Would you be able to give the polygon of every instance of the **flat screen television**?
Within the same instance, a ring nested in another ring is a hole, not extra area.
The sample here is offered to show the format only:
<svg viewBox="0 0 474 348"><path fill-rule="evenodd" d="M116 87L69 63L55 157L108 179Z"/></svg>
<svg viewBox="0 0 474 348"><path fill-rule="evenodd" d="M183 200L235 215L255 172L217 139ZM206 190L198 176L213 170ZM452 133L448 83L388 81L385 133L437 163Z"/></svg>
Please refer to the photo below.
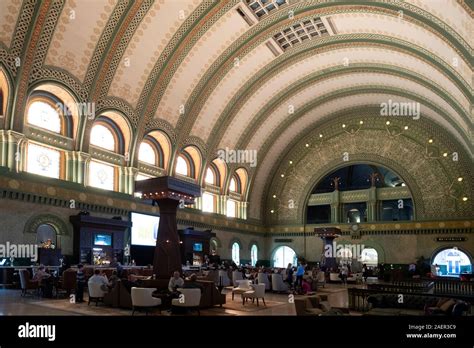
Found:
<svg viewBox="0 0 474 348"><path fill-rule="evenodd" d="M95 234L94 237L94 245L105 246L112 246L112 236L107 234Z"/></svg>
<svg viewBox="0 0 474 348"><path fill-rule="evenodd" d="M131 215L132 226L131 231L131 245L152 246L156 246L156 241L158 232L159 222L160 217L151 215L136 213L132 212Z"/></svg>
<svg viewBox="0 0 474 348"><path fill-rule="evenodd" d="M193 251L200 252L202 252L203 248L202 243L194 243L193 246Z"/></svg>

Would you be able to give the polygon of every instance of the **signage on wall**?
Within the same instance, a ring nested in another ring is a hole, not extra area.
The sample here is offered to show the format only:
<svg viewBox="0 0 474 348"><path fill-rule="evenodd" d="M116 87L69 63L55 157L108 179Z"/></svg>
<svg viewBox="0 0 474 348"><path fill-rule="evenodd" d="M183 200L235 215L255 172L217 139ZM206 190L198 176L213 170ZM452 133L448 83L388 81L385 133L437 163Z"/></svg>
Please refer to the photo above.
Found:
<svg viewBox="0 0 474 348"><path fill-rule="evenodd" d="M438 237L437 236L436 241L441 242L462 242L466 241L466 238L464 237Z"/></svg>

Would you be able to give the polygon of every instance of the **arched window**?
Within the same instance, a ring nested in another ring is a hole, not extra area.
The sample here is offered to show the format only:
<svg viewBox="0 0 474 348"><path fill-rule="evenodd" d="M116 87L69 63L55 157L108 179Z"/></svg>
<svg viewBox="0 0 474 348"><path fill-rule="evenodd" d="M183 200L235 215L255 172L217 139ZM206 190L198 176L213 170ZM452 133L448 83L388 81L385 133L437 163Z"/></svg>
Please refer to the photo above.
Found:
<svg viewBox="0 0 474 348"><path fill-rule="evenodd" d="M180 155L180 156L177 157L176 169L176 173L185 176L189 176L189 167L188 163L184 157Z"/></svg>
<svg viewBox="0 0 474 348"><path fill-rule="evenodd" d="M235 178L233 176L230 181L229 188L229 190L233 192L237 192L237 183Z"/></svg>
<svg viewBox="0 0 474 348"><path fill-rule="evenodd" d="M56 237L57 237L55 228L49 224L42 224L40 225L39 225L36 231L36 241L39 246L51 246L51 244L55 246L56 244Z"/></svg>
<svg viewBox="0 0 474 348"><path fill-rule="evenodd" d="M211 238L210 243L210 247L211 255L217 255L217 253L218 243L216 239Z"/></svg>
<svg viewBox="0 0 474 348"><path fill-rule="evenodd" d="M458 276L463 273L472 273L472 264L470 259L468 255L462 251L455 247L451 248L445 249L437 253L432 260L432 273L438 276Z"/></svg>
<svg viewBox="0 0 474 348"><path fill-rule="evenodd" d="M215 202L214 195L207 193L203 193L202 198L202 211L205 212L215 212Z"/></svg>
<svg viewBox="0 0 474 348"><path fill-rule="evenodd" d="M60 178L61 160L61 155L60 151L55 150L48 147L37 145L32 143L28 143L27 148L27 152L26 171L30 173L44 176L58 179Z"/></svg>
<svg viewBox="0 0 474 348"><path fill-rule="evenodd" d="M258 260L258 249L257 245L253 244L251 248L251 265L254 266L255 266Z"/></svg>
<svg viewBox="0 0 474 348"><path fill-rule="evenodd" d="M227 202L226 216L228 217L232 217L232 218L236 217L236 202L233 200L228 199Z"/></svg>
<svg viewBox="0 0 474 348"><path fill-rule="evenodd" d="M156 152L152 145L146 142L142 142L139 149L139 161L141 161L152 165L156 165Z"/></svg>
<svg viewBox="0 0 474 348"><path fill-rule="evenodd" d="M360 258L360 262L367 265L368 266L377 266L378 262L378 255L377 251L373 248L366 248L362 250Z"/></svg>
<svg viewBox="0 0 474 348"><path fill-rule="evenodd" d="M233 262L237 265L240 265L240 245L236 242L235 241L232 245L232 258Z"/></svg>
<svg viewBox="0 0 474 348"><path fill-rule="evenodd" d="M88 182L89 186L95 187L108 190L114 190L115 186L115 169L113 166L105 164L100 162L94 161L90 161L89 168L89 178Z"/></svg>
<svg viewBox="0 0 474 348"><path fill-rule="evenodd" d="M31 125L35 126L57 133L61 133L61 119L59 114L53 106L48 103L41 101L33 101L29 106L27 114L27 122Z"/></svg>
<svg viewBox="0 0 474 348"><path fill-rule="evenodd" d="M287 246L280 246L275 250L273 258L273 266L275 267L282 268L286 268L289 263L293 265L297 265L297 257L295 251L291 248Z"/></svg>
<svg viewBox="0 0 474 348"><path fill-rule="evenodd" d="M116 151L116 141L112 131L106 126L101 124L97 124L92 127L90 139L91 144L102 148L108 150L112 151Z"/></svg>
<svg viewBox="0 0 474 348"><path fill-rule="evenodd" d="M214 185L215 184L216 178L214 172L211 168L207 168L206 172L205 181L206 183Z"/></svg>
<svg viewBox="0 0 474 348"><path fill-rule="evenodd" d="M0 116L4 116L5 115L4 108L4 96L3 91L0 87Z"/></svg>

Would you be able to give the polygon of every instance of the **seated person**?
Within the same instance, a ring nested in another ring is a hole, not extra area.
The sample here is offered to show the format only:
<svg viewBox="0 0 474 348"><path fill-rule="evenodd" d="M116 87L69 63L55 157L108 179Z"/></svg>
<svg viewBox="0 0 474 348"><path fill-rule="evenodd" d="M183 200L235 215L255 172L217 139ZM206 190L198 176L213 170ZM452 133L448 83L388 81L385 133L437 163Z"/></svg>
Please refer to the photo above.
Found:
<svg viewBox="0 0 474 348"><path fill-rule="evenodd" d="M38 281L40 284L43 279L45 279L52 277L50 276L52 275L47 272L46 272L45 268L42 264L38 269L34 276L32 280L34 281Z"/></svg>
<svg viewBox="0 0 474 348"><path fill-rule="evenodd" d="M176 292L177 288L179 288L183 287L184 283L184 282L183 278L180 277L180 273L177 271L175 271L170 279L168 286L169 291L172 293Z"/></svg>
<svg viewBox="0 0 474 348"><path fill-rule="evenodd" d="M118 275L116 270L114 270L108 282L108 285L109 289L112 289L116 286L119 279Z"/></svg>
<svg viewBox="0 0 474 348"><path fill-rule="evenodd" d="M41 265L38 269L34 276L32 280L37 281L40 286L42 290L42 295L49 298L52 297L52 291L53 286L51 274L48 273L43 265Z"/></svg>
<svg viewBox="0 0 474 348"><path fill-rule="evenodd" d="M94 275L89 279L88 284L92 284L97 283L95 284L100 284L101 290L105 291L106 293L108 290L108 282L106 278L102 275L99 269L97 269L94 271Z"/></svg>

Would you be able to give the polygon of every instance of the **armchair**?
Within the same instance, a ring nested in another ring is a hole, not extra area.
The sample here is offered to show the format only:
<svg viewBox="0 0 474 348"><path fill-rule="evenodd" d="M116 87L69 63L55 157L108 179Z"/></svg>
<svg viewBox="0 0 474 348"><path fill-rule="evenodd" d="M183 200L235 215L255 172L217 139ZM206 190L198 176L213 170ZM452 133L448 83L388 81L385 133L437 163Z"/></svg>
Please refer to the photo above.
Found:
<svg viewBox="0 0 474 348"><path fill-rule="evenodd" d="M282 275L280 274L274 274L276 273L272 274L272 290L276 292L288 292L289 288L288 284L284 283L283 280Z"/></svg>
<svg viewBox="0 0 474 348"><path fill-rule="evenodd" d="M95 302L97 307L99 302L103 302L105 294L105 293L101 288L101 284L97 283L90 283L89 281L88 285L88 289L89 297L88 304L89 306L91 302Z"/></svg>
<svg viewBox="0 0 474 348"><path fill-rule="evenodd" d="M19 271L19 272L21 288L22 291L21 296L25 296L28 292L28 290L36 290L36 295L38 295L39 297L40 286L39 282L31 280L29 271L25 269L23 269Z"/></svg>
<svg viewBox="0 0 474 348"><path fill-rule="evenodd" d="M154 288L145 288L131 287L132 311L132 317L134 314L135 310L139 310L144 309L147 316L149 309L157 307L161 305L161 299L153 297L152 294L156 289Z"/></svg>
<svg viewBox="0 0 474 348"><path fill-rule="evenodd" d="M180 298L172 299L172 306L189 308L190 309L196 309L200 316L200 312L199 308L201 297L201 290L198 288L179 288L177 289L181 294Z"/></svg>
<svg viewBox="0 0 474 348"><path fill-rule="evenodd" d="M265 273L258 273L257 278L258 284L265 284L265 288L266 290L270 290L271 288L271 284L267 274Z"/></svg>
<svg viewBox="0 0 474 348"><path fill-rule="evenodd" d="M263 302L264 306L266 306L264 298L265 294L265 284L257 284L252 286L254 289L243 293L242 295L243 301L243 305L245 305L245 302L249 299L247 298L252 298L252 302L254 302L256 298L257 300L257 306L259 306L259 298L261 298Z"/></svg>
<svg viewBox="0 0 474 348"><path fill-rule="evenodd" d="M232 289L232 300L234 300L234 297L235 293L243 295L242 294L248 291L252 290L252 287L250 286L251 282L250 280L237 280L236 283L238 285L236 288Z"/></svg>

